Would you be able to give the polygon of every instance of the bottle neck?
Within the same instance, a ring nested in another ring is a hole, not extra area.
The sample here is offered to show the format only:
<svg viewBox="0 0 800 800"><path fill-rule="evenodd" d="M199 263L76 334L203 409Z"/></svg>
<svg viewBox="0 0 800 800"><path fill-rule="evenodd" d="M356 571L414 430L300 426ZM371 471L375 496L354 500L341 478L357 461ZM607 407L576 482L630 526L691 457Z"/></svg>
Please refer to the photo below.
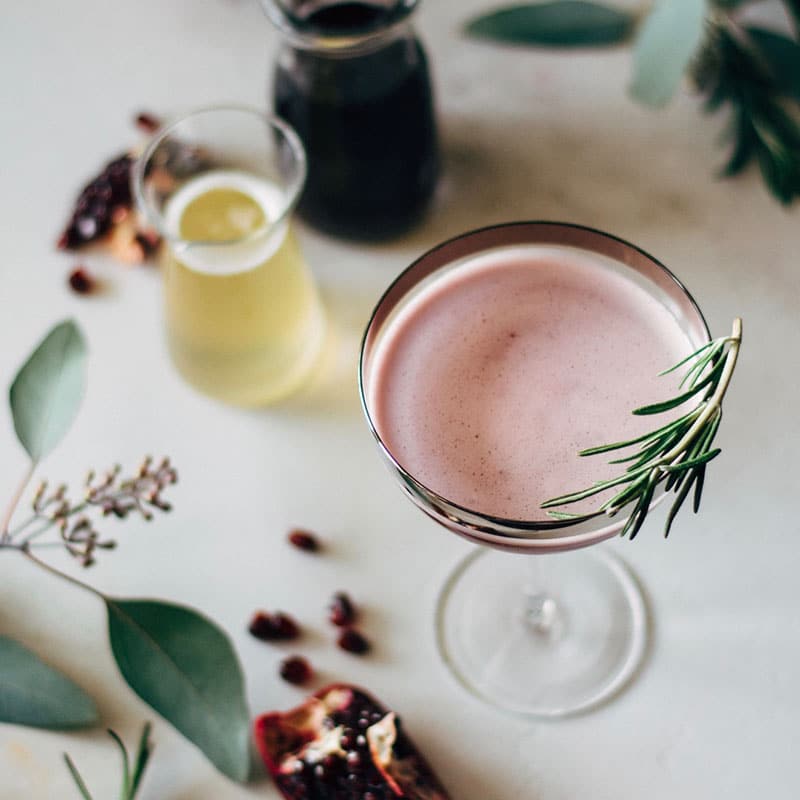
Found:
<svg viewBox="0 0 800 800"><path fill-rule="evenodd" d="M373 0L350 2L339 0L287 4L286 0L264 0L267 13L273 23L292 47L330 58L360 56L379 50L399 39L413 35L409 19L418 0L404 0L392 2Z"/></svg>

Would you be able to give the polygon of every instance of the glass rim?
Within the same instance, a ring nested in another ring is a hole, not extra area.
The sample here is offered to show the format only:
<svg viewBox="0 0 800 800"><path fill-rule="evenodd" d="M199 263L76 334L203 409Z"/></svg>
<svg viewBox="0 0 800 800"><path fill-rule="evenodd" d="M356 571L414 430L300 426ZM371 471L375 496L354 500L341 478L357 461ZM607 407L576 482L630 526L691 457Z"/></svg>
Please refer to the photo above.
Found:
<svg viewBox="0 0 800 800"><path fill-rule="evenodd" d="M332 56L339 55L346 56L377 47L384 41L390 39L397 30L405 26L416 9L419 0L400 0L396 4L397 10L386 25L363 33L337 34L327 34L314 31L304 31L295 23L291 14L287 12L280 0L261 0L261 4L268 19L290 44L298 49L315 50Z"/></svg>
<svg viewBox="0 0 800 800"><path fill-rule="evenodd" d="M134 163L131 181L136 204L148 224L154 227L163 239L173 245L216 247L228 247L254 241L270 235L284 223L295 208L305 185L307 174L307 156L301 140L294 128L281 118L244 104L217 104L197 108L172 118L155 131ZM164 222L164 214L154 207L145 194L145 170L148 162L162 142L181 125L190 120L219 112L245 114L264 123L265 127L279 132L289 144L297 164L298 174L288 187L288 194L279 215L246 235L226 240L188 240L170 231Z"/></svg>
<svg viewBox="0 0 800 800"><path fill-rule="evenodd" d="M506 546L515 540L524 541L526 547L536 546L536 534L562 531L605 515L600 511L565 520L552 519L526 520L509 518L478 511L455 502L428 487L400 464L379 434L369 409L365 385L365 360L376 321L386 322L382 312L385 304L402 284L418 270L422 274L401 292L392 308L421 282L446 266L463 258L517 244L571 246L604 255L635 269L633 265L611 255L567 241L534 240L496 243L465 252L455 252L451 258L441 258L443 251L456 250L470 240L516 230L535 232L550 230L586 236L633 254L643 263L654 266L690 305L694 311L707 343L711 338L707 321L694 297L679 278L660 261L643 249L620 237L592 227L568 222L541 220L521 220L485 226L456 235L431 248L417 258L392 281L376 303L362 337L358 365L358 382L360 403L369 428L383 455L407 487L413 487L418 494L409 493L415 503L428 515L439 521L437 514L444 514L449 523L474 533L476 542ZM564 550L601 540L616 533L624 522L624 517L617 521L608 518L611 523L598 529L553 540L538 538L552 550L554 541ZM660 503L667 495L662 493L651 501L650 510ZM426 269L431 260L434 264Z"/></svg>

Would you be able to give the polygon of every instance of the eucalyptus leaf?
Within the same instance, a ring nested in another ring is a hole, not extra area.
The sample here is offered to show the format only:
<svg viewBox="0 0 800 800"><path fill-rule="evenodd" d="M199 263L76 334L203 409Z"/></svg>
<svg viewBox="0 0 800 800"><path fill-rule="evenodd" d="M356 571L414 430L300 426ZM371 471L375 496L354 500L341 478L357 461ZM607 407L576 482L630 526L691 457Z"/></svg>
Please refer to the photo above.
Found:
<svg viewBox="0 0 800 800"><path fill-rule="evenodd" d="M210 620L189 608L153 600L125 600L106 598L109 634L113 654L124 679L138 695L200 749L221 772L238 781L245 781L249 774L249 716L244 694L244 678L232 644L224 632Z"/></svg>
<svg viewBox="0 0 800 800"><path fill-rule="evenodd" d="M69 679L45 663L35 654L14 640L0 635L0 722L50 729L66 729L90 727L98 721L98 712L92 699L79 687Z"/></svg>
<svg viewBox="0 0 800 800"><path fill-rule="evenodd" d="M643 23L634 48L634 75L631 89L632 97L646 105L656 107L663 106L672 98L703 38L706 0L658 0L653 10Z"/></svg>
<svg viewBox="0 0 800 800"><path fill-rule="evenodd" d="M501 8L467 22L466 31L469 35L507 43L556 47L601 46L623 42L632 35L636 18L632 13L605 5L579 0L554 0L556 1L521 5Z"/></svg>
<svg viewBox="0 0 800 800"><path fill-rule="evenodd" d="M757 47L762 57L768 64L778 90L800 101L800 44L784 35L761 28L751 27L746 31ZM800 8L800 0L797 1Z"/></svg>
<svg viewBox="0 0 800 800"><path fill-rule="evenodd" d="M10 388L9 398L15 430L19 440L33 461L37 462L58 444L70 427L82 399L85 383L86 346L82 335L74 320L67 320L55 326L38 346L18 372Z"/></svg>

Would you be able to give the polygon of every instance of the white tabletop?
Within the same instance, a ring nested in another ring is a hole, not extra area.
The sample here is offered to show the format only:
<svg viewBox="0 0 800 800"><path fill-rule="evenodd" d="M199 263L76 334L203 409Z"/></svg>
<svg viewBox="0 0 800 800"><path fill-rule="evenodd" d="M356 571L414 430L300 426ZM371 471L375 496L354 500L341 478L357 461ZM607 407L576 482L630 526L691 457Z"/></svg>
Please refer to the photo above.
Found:
<svg viewBox="0 0 800 800"><path fill-rule="evenodd" d="M105 294L84 299L67 290L64 278L76 260L53 247L76 191L101 163L137 140L129 120L137 109L169 114L226 99L264 106L276 39L256 3L242 0L146 0L127 4L82 0L62 5L35 0L5 5L0 36L2 101L0 385L8 384L20 362L52 323L71 314L80 321L91 347L89 388L78 422L40 473L78 481L87 467L136 462L144 452L169 453L181 471L174 512L147 527L134 520L104 529L121 543L85 576L103 590L123 596L153 596L196 605L231 633L244 664L252 712L288 707L303 696L275 675L285 649L256 642L244 629L255 608L286 608L313 632L301 646L327 679L357 681L394 706L457 800L666 800L678 797L793 798L798 792L796 716L800 702L800 525L797 521L799 416L800 208L784 210L769 198L753 170L734 182L714 179L722 118L707 119L688 95L660 114L638 108L624 95L630 60L625 50L585 56L505 50L461 39L459 23L487 1L427 2L418 20L434 66L447 173L436 207L426 223L404 239L385 246L357 247L300 228L301 242L324 290L341 339L337 360L326 380L280 408L252 413L218 405L184 386L167 361L161 334L158 273L154 267L126 268L88 256L87 262L109 282ZM569 220L613 231L658 255L690 286L718 336L738 313L746 320L743 356L726 409L722 458L712 466L701 515L683 514L666 543L654 519L636 541L610 544L633 566L647 590L655 619L651 655L639 679L613 703L584 717L556 723L529 723L505 717L463 693L440 664L433 639L433 605L446 573L469 545L439 529L406 502L379 460L358 406L354 372L358 340L372 305L389 280L422 250L455 233L492 222L523 218ZM108 650L103 610L95 599L8 554L0 555L0 631L23 641L92 691L104 724L132 740L144 720L157 717L124 686ZM0 725L0 800L77 798L59 754L68 749L99 798L117 795L117 756L102 730L68 735ZM156 752L141 799L196 800L278 796L267 780L242 788L222 777L163 721L155 721ZM366 606L365 630L376 642L375 654L360 660L336 650L323 614L327 598L341 587ZM5 413L0 424L0 488L9 496L26 463ZM330 544L326 556L310 557L286 546L283 535L291 524L314 528ZM67 571L80 569L53 556Z"/></svg>

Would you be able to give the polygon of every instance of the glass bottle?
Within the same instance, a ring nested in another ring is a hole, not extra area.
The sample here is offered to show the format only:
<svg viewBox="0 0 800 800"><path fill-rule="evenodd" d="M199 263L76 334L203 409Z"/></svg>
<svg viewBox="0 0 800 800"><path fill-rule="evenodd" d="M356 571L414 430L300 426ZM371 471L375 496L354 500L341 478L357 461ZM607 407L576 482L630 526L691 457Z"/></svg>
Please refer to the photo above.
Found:
<svg viewBox="0 0 800 800"><path fill-rule="evenodd" d="M311 225L333 235L365 240L379 240L402 233L421 217L433 193L440 168L433 98L426 55L408 20L418 0L360 0L354 3L337 0L263 0L268 14L283 36L276 63L273 93L274 112L292 125L301 137L309 159L308 177L297 212Z"/></svg>

